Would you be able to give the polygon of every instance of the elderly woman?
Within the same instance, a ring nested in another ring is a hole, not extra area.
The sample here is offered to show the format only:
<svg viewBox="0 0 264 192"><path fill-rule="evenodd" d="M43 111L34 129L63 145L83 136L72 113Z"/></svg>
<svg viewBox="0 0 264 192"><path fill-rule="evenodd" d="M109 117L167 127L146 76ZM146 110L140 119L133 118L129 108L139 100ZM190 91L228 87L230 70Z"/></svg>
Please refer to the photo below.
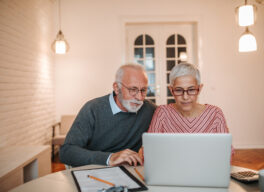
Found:
<svg viewBox="0 0 264 192"><path fill-rule="evenodd" d="M181 63L183 64L176 65L172 70L170 74L170 82L171 86L169 88L173 96L174 96L175 102L167 105L162 105L157 108L152 119L148 132L157 133L155 132L164 133L228 133L228 130L225 118L221 109L215 106L207 104L199 104L197 100L203 86L201 83L199 70L193 65L185 63Z"/></svg>
<svg viewBox="0 0 264 192"><path fill-rule="evenodd" d="M193 65L187 63L183 63L175 66L172 70L170 74L170 84L171 84L169 88L173 96L174 96L175 102L167 105L162 105L157 108L152 118L150 126L148 130L149 133L229 133L227 126L222 110L218 107L212 105L206 104L200 104L197 102L198 96L201 91L203 86L201 83L199 70ZM139 154L142 159L144 159L143 154L143 147L140 147ZM232 146L232 155L234 154L234 150Z"/></svg>

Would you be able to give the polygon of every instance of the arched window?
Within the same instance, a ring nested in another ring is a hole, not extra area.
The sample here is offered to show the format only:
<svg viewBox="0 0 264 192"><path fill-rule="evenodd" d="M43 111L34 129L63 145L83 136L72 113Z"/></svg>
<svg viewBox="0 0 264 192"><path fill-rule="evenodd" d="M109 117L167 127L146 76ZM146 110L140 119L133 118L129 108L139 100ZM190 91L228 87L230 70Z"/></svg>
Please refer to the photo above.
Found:
<svg viewBox="0 0 264 192"><path fill-rule="evenodd" d="M169 80L169 75L172 68L179 63L185 61L196 64L197 54L196 46L197 44L196 26L192 23L148 23L144 24L140 23L127 23L126 28L126 62L136 62L142 65L146 70L149 80L149 90L146 98L154 101L158 105L163 105L169 103L174 102L173 96L168 92ZM188 59L186 57L188 53Z"/></svg>
<svg viewBox="0 0 264 192"><path fill-rule="evenodd" d="M167 38L166 47L166 67L167 85L167 104L175 102L173 97L168 87L170 85L169 78L170 73L172 69L175 65L180 63L182 62L186 62L187 58L187 46L185 38L182 35L178 34L173 34Z"/></svg>
<svg viewBox="0 0 264 192"><path fill-rule="evenodd" d="M156 81L155 70L155 46L153 38L149 35L145 34L140 34L142 35L137 36L134 42L134 58L135 62L140 64L143 65L147 73L148 77L149 84L148 85L148 89L147 98L151 100L155 103L156 102L155 97L155 85Z"/></svg>

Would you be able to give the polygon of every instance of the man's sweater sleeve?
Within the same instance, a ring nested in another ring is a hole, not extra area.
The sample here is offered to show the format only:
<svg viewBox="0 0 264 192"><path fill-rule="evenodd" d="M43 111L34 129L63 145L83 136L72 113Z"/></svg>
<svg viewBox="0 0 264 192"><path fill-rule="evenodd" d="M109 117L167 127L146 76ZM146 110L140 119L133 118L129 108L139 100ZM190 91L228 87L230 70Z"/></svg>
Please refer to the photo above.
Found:
<svg viewBox="0 0 264 192"><path fill-rule="evenodd" d="M70 130L67 135L64 143L60 149L60 154L59 152L61 162L68 165L75 166L81 166L91 164L97 164L106 165L107 159L111 152L93 151L86 148L93 134L94 126L94 122L95 118L92 110L90 105L86 104L81 110L77 116Z"/></svg>

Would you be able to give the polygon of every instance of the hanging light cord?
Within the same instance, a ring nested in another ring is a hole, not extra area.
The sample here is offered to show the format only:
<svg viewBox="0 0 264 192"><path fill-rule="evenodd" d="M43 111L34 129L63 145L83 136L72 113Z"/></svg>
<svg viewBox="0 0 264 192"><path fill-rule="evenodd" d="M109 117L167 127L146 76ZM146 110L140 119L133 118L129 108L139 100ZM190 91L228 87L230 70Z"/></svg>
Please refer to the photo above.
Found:
<svg viewBox="0 0 264 192"><path fill-rule="evenodd" d="M61 30L61 10L60 6L61 6L60 0L58 0L58 10L59 24L59 30Z"/></svg>

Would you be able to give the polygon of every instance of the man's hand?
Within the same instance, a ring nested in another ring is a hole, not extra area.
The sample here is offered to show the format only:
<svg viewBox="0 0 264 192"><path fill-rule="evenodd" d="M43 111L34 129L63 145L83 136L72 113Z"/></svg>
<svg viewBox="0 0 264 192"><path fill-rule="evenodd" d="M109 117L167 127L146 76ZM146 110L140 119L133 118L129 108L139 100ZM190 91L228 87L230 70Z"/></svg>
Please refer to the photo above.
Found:
<svg viewBox="0 0 264 192"><path fill-rule="evenodd" d="M133 151L129 149L125 149L125 150L118 152L112 154L109 161L109 165L111 166L115 166L123 164L127 164L136 166L139 162L140 165L144 164L141 162L143 162L141 158L140 158L138 153Z"/></svg>
<svg viewBox="0 0 264 192"><path fill-rule="evenodd" d="M142 160L144 163L144 150L143 152L144 148L142 147L141 147L138 152L139 156Z"/></svg>

